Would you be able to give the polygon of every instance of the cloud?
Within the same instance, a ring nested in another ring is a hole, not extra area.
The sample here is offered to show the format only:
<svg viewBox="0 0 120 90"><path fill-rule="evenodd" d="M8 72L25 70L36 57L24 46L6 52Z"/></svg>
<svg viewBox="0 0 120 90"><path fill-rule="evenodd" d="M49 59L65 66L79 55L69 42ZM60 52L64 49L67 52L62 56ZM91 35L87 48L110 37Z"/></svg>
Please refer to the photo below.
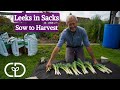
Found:
<svg viewBox="0 0 120 90"><path fill-rule="evenodd" d="M68 14L69 15L71 13L76 16L79 17L83 17L90 18L90 19L94 17L95 15L99 15L100 16L102 20L107 19L108 19L110 15L110 11L60 11L60 14L61 20L65 21Z"/></svg>

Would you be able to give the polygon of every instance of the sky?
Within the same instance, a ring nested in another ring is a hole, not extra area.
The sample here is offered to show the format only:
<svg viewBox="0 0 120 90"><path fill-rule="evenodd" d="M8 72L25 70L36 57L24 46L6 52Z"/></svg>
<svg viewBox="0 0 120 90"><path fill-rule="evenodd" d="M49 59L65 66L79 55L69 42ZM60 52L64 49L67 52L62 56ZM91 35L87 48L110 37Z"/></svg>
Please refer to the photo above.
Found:
<svg viewBox="0 0 120 90"><path fill-rule="evenodd" d="M61 20L65 20L67 15L69 15L69 13L71 13L76 16L79 17L83 17L90 18L90 19L96 15L100 15L101 19L102 20L109 19L110 15L110 11L61 11L60 10Z"/></svg>
<svg viewBox="0 0 120 90"><path fill-rule="evenodd" d="M71 13L76 16L79 17L91 18L89 19L93 18L95 15L99 15L101 19L102 20L106 20L107 18L107 21L110 17L110 11L50 11L52 12L56 12L60 13L60 19L63 21L65 21L68 14L69 15ZM15 12L20 13L23 11L0 11L1 12ZM31 13L29 12L34 13L32 12L37 13L42 12L40 11L26 11L27 13ZM13 20L13 16L9 15L6 16L11 19L12 22Z"/></svg>

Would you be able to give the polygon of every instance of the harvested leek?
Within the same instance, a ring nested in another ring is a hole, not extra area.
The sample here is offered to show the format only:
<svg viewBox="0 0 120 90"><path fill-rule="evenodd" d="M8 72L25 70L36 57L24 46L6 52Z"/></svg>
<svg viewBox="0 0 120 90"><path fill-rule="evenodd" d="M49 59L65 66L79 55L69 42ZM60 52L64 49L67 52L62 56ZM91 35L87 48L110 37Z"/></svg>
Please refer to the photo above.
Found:
<svg viewBox="0 0 120 90"><path fill-rule="evenodd" d="M53 66L54 71L55 69L55 75L61 75L60 71L59 70L59 64L52 64Z"/></svg>
<svg viewBox="0 0 120 90"><path fill-rule="evenodd" d="M93 74L97 74L97 73L90 62L86 61L87 62L84 62L86 69L87 67L90 71L91 69L91 71Z"/></svg>
<svg viewBox="0 0 120 90"><path fill-rule="evenodd" d="M77 66L79 66L82 70L84 74L88 74L88 72L85 66L84 67L84 63L79 59L77 61Z"/></svg>
<svg viewBox="0 0 120 90"><path fill-rule="evenodd" d="M101 72L105 73L105 72L109 74L112 73L112 70L111 70L104 65L100 64L97 64L93 66L95 67L101 71Z"/></svg>

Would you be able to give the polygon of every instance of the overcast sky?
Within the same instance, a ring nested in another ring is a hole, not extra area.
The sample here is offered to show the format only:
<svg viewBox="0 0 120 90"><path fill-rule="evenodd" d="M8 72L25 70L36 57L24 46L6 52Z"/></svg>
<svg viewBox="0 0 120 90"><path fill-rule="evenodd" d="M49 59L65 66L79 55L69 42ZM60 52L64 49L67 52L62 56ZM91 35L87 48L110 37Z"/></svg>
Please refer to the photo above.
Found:
<svg viewBox="0 0 120 90"><path fill-rule="evenodd" d="M63 21L65 21L68 14L69 15L71 12L74 16L75 15L78 17L83 17L90 18L90 19L96 15L98 15L102 18L100 19L103 20L107 19L107 21L110 17L110 11L51 11L54 12L59 12L60 14L60 19ZM11 19L13 22L13 16L7 15L7 17ZM36 12L37 13L41 11L26 11L28 12L32 12L30 13ZM1 12L16 12L16 11L0 11ZM20 13L23 11L17 11L18 12L16 13Z"/></svg>
<svg viewBox="0 0 120 90"><path fill-rule="evenodd" d="M65 20L66 16L69 15L70 12L74 15L76 15L78 17L83 17L90 18L90 19L96 15L100 15L100 16L102 20L107 19L109 19L110 13L110 11L66 11L67 12L63 11L59 13L61 13L61 19Z"/></svg>

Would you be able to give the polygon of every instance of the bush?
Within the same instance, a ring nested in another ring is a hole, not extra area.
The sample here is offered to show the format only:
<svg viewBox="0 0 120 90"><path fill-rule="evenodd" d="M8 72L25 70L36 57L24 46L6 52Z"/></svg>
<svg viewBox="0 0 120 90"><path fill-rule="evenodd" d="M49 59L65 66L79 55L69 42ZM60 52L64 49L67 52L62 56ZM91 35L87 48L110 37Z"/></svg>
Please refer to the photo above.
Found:
<svg viewBox="0 0 120 90"><path fill-rule="evenodd" d="M91 42L96 43L102 42L103 38L104 24L108 23L108 21L103 21L99 18L101 17L97 15L95 16L91 19L91 20L87 22L83 21L80 23L78 25L86 29L89 39Z"/></svg>

